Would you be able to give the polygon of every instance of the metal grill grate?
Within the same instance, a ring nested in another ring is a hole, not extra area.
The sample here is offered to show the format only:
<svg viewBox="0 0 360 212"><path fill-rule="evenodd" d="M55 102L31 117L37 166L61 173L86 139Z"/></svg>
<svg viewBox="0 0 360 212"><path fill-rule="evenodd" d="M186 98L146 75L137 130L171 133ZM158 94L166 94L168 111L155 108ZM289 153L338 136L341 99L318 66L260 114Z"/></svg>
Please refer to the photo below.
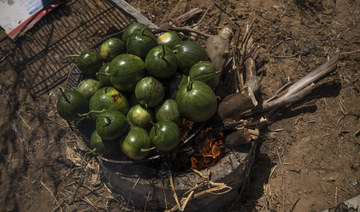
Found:
<svg viewBox="0 0 360 212"><path fill-rule="evenodd" d="M31 95L35 98L45 94L68 78L69 73L76 74L80 73L74 63L75 60L71 58L65 58L66 55L76 54L90 47L95 48L95 44L99 43L105 37L121 30L134 21L134 19L109 1L89 0L79 0L63 4L47 15L41 20L17 42L12 54L15 56L9 58L9 62L22 77L24 85L27 87ZM74 88L77 84L78 77L69 77L68 87Z"/></svg>

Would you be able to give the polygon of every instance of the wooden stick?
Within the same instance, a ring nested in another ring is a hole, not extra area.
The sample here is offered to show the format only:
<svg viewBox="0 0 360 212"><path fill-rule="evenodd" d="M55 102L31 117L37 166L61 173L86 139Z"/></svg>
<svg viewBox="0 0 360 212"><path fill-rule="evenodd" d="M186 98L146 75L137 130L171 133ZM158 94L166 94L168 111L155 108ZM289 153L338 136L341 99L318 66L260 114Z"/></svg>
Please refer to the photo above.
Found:
<svg viewBox="0 0 360 212"><path fill-rule="evenodd" d="M250 99L251 99L253 105L256 106L258 105L258 102L255 96L259 91L260 89L260 82L257 80L256 75L256 68L255 61L252 57L248 57L245 61L245 72L246 78L245 83L245 87L247 87Z"/></svg>
<svg viewBox="0 0 360 212"><path fill-rule="evenodd" d="M157 29L159 27L157 26L140 13L133 7L130 4L123 0L112 0L113 4L114 3L127 13L134 17L137 21L137 22L142 23L149 26L151 28Z"/></svg>
<svg viewBox="0 0 360 212"><path fill-rule="evenodd" d="M94 203L93 203L88 199L89 198L85 196L84 199L80 199L82 200L86 203L90 205L94 210L98 212L98 211Z"/></svg>
<svg viewBox="0 0 360 212"><path fill-rule="evenodd" d="M55 197L52 191L41 181L40 180L41 185L49 192L55 201L58 207L59 209L60 207L60 211L64 211L63 210L57 199Z"/></svg>
<svg viewBox="0 0 360 212"><path fill-rule="evenodd" d="M347 55L356 53L360 53L360 49L356 50L347 52L340 52L339 54L343 55Z"/></svg>
<svg viewBox="0 0 360 212"><path fill-rule="evenodd" d="M336 56L330 60L319 67L288 88L288 92L283 96L286 97L293 95L306 87L322 78L329 73L334 70L335 70L337 61L338 61L338 56Z"/></svg>
<svg viewBox="0 0 360 212"><path fill-rule="evenodd" d="M338 55L337 55L310 73L294 84L288 88L286 93L281 96L274 99L270 101L264 101L264 103L256 107L251 110L244 112L240 115L245 116L262 112L276 109L283 106L288 104L293 103L302 99L312 91L315 87L315 82L323 78L328 74L335 70L338 59Z"/></svg>
<svg viewBox="0 0 360 212"><path fill-rule="evenodd" d="M240 89L242 89L244 86L243 76L240 72L241 68L243 65L245 59L246 49L248 42L251 36L253 30L254 24L257 19L254 19L247 28L247 29L242 40L242 42L240 48L240 56L239 63L238 63L240 67L238 67L237 75L238 77L238 84L240 85Z"/></svg>
<svg viewBox="0 0 360 212"><path fill-rule="evenodd" d="M256 77L257 72L256 69L255 61L252 57L248 57L245 61L246 76L245 85L245 86L250 88L252 90L253 94L255 94L259 91L260 87L260 84Z"/></svg>

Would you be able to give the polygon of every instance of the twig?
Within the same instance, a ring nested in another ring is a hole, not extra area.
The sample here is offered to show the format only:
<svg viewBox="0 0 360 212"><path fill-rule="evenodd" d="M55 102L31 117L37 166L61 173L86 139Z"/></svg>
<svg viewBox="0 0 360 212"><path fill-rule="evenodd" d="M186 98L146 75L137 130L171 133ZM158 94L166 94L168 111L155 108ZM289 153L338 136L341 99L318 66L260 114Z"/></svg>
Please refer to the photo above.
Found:
<svg viewBox="0 0 360 212"><path fill-rule="evenodd" d="M187 195L188 193L190 194L186 197L182 197L181 201L179 202L184 206L181 208L177 205L170 209L165 212L173 211L176 211L176 209L185 209L184 205L191 199L195 199L203 195L208 194L217 195L221 195L226 193L232 190L232 187L225 185L227 184L221 183L217 183L210 181L205 181L199 184L198 184L191 188L182 195ZM195 194L195 190L202 187L208 187L212 186L216 186L196 193ZM225 189L227 190L220 192L216 192L219 191L224 190Z"/></svg>
<svg viewBox="0 0 360 212"><path fill-rule="evenodd" d="M82 185L84 182L85 177L82 177L81 180L80 184L78 184L73 196L72 196L71 201L72 203L75 199L79 189ZM82 174L84 171L86 167L90 161L91 157L89 160L87 160L85 165L84 168L83 167L80 174Z"/></svg>
<svg viewBox="0 0 360 212"><path fill-rule="evenodd" d="M144 207L144 212L146 212L147 204L150 197L151 192L151 188L150 188L147 195Z"/></svg>
<svg viewBox="0 0 360 212"><path fill-rule="evenodd" d="M58 208L61 208L61 205L65 203L65 200L62 200L61 203L57 204L57 206L56 206L50 211L53 212L57 211Z"/></svg>
<svg viewBox="0 0 360 212"><path fill-rule="evenodd" d="M237 73L240 72L240 65L238 60L237 60L239 52L239 48L238 48L240 36L240 26L238 26L238 30L235 31L234 38L234 45L232 59L233 62L232 71L235 71L235 74L233 74L233 80L235 92L237 92L239 89L240 91L239 83L237 83Z"/></svg>
<svg viewBox="0 0 360 212"><path fill-rule="evenodd" d="M163 29L161 30L167 29L172 26L177 26L183 22L187 21L187 20L196 15L202 12L202 9L198 8L194 8L189 11L176 18L173 19L169 22L163 24L159 26L159 29Z"/></svg>
<svg viewBox="0 0 360 212"><path fill-rule="evenodd" d="M193 27L197 26L201 23L208 12L217 2L219 0L216 0L212 2L208 7L198 22L191 27Z"/></svg>
<svg viewBox="0 0 360 212"><path fill-rule="evenodd" d="M282 95L277 98L273 99L271 96L271 101L266 100L259 106L241 113L242 116L247 116L249 115L267 111L274 110L278 108L294 102L298 101L303 98L311 92L315 87L315 82L323 78L328 74L336 69L336 65L338 60L338 56L334 57L298 81L288 88L286 92Z"/></svg>
<svg viewBox="0 0 360 212"><path fill-rule="evenodd" d="M65 81L64 85L67 87L68 87L68 83L72 74L74 69L75 69L75 65L73 64L72 66L74 67L70 68L70 70ZM61 89L63 87L60 86L59 88Z"/></svg>
<svg viewBox="0 0 360 212"><path fill-rule="evenodd" d="M126 207L127 206L128 207L129 206L132 194L132 192L138 183L140 179L140 177L139 177L134 184L130 191L127 203Z"/></svg>
<svg viewBox="0 0 360 212"><path fill-rule="evenodd" d="M133 190L136 186L141 178L139 177L136 181L134 185L131 189Z"/></svg>
<svg viewBox="0 0 360 212"><path fill-rule="evenodd" d="M360 49L359 49L357 50L356 50L348 52L341 52L338 54L342 55L346 55L350 54L359 53L360 51Z"/></svg>
<svg viewBox="0 0 360 212"><path fill-rule="evenodd" d="M336 187L335 192L335 205L338 205L338 187Z"/></svg>
<svg viewBox="0 0 360 212"><path fill-rule="evenodd" d="M5 90L1 87L1 90L4 95L5 95L7 102L9 102L9 103L15 111L16 106L15 108L15 104L10 98L10 97ZM19 110L16 110L16 113L23 122L28 129L31 130L32 130L32 129L25 120L22 116Z"/></svg>
<svg viewBox="0 0 360 212"><path fill-rule="evenodd" d="M224 9L220 7L222 6L218 5L218 3L215 3L215 5L219 10L225 14L230 17L232 17L232 15Z"/></svg>
<svg viewBox="0 0 360 212"><path fill-rule="evenodd" d="M181 210L181 206L177 195L173 181L172 173L173 172L169 171L169 177L170 185L172 189L174 198L176 202L178 209Z"/></svg>
<svg viewBox="0 0 360 212"><path fill-rule="evenodd" d="M283 166L280 155L278 151L277 149L277 151L278 159L280 164L280 168L282 173L282 190L281 188L282 192L282 207L283 205L282 211L284 212L285 210L285 199L284 184L284 171Z"/></svg>
<svg viewBox="0 0 360 212"><path fill-rule="evenodd" d="M281 88L277 90L275 94L268 99L264 101L267 102L272 101L272 100L277 98L280 97L283 93L284 95L284 91L292 84L291 82L287 82L286 84L281 87Z"/></svg>
<svg viewBox="0 0 360 212"><path fill-rule="evenodd" d="M68 124L66 122L64 122L68 125L66 126L55 121L50 118L46 115L42 116L45 117L48 121L52 122L52 123L62 127L63 128L70 128Z"/></svg>
<svg viewBox="0 0 360 212"><path fill-rule="evenodd" d="M183 195L185 195L191 192L192 191L193 191L203 186L204 186L205 182L205 181L201 183L194 186L185 192Z"/></svg>
<svg viewBox="0 0 360 212"><path fill-rule="evenodd" d="M231 189L232 191L232 188L223 183L214 183L210 181L208 182L212 185L214 185L217 187L210 188L208 189L195 194L194 195L193 197L194 199L200 196L207 194L220 195L224 194L230 191ZM216 193L214 192L216 191L225 190L223 189L228 189L222 192Z"/></svg>
<svg viewBox="0 0 360 212"><path fill-rule="evenodd" d="M41 181L40 180L41 185L49 192L54 199L57 205L60 209L60 211L64 211L63 210L57 199L55 197L52 191Z"/></svg>
<svg viewBox="0 0 360 212"><path fill-rule="evenodd" d="M294 211L295 208L297 204L301 198L298 198L291 209L290 212Z"/></svg>
<svg viewBox="0 0 360 212"><path fill-rule="evenodd" d="M298 56L298 53L296 53L292 55L283 55L285 56L278 55L274 55L271 57L278 58L290 58Z"/></svg>
<svg viewBox="0 0 360 212"><path fill-rule="evenodd" d="M354 133L354 136L356 137L360 136L360 129L358 130Z"/></svg>
<svg viewBox="0 0 360 212"><path fill-rule="evenodd" d="M161 182L163 194L164 196L165 210L166 211L169 209L167 208L168 206L167 198L166 195L164 183L163 179L161 180L162 184Z"/></svg>
<svg viewBox="0 0 360 212"><path fill-rule="evenodd" d="M331 72L335 70L338 59L338 56L336 56L330 60L319 67L291 86L289 87L288 92L283 96L286 97L290 96L302 90L306 87L319 80Z"/></svg>
<svg viewBox="0 0 360 212"><path fill-rule="evenodd" d="M211 36L212 35L210 35L206 33L204 33L200 31L193 29L189 27L170 27L169 30L179 31L182 32L184 31L196 33L203 36L207 38Z"/></svg>
<svg viewBox="0 0 360 212"><path fill-rule="evenodd" d="M244 63L245 59L246 51L246 47L253 31L254 24L257 19L255 18L248 26L246 31L242 40L242 43L240 49L240 54L239 65L242 67ZM240 84L240 88L242 88L244 87L244 83L243 76L240 72L241 71L237 71L238 79L238 83ZM239 66L238 69L239 70L241 70Z"/></svg>
<svg viewBox="0 0 360 212"><path fill-rule="evenodd" d="M94 208L94 210L98 212L97 208L96 208L92 202L85 196L84 199L80 199L82 200L88 204L93 208Z"/></svg>
<svg viewBox="0 0 360 212"><path fill-rule="evenodd" d="M186 206L188 203L188 202L194 193L194 191L191 191L187 198L185 200L182 206L181 210L184 211Z"/></svg>
<svg viewBox="0 0 360 212"><path fill-rule="evenodd" d="M342 99L340 98L338 101L340 109L344 116L348 115L347 109L346 108L344 104Z"/></svg>
<svg viewBox="0 0 360 212"><path fill-rule="evenodd" d="M9 52L0 59L0 63L6 59L9 55L13 53L14 49L11 49Z"/></svg>
<svg viewBox="0 0 360 212"><path fill-rule="evenodd" d="M22 134L19 130L19 127L16 121L14 120L9 121L11 122L11 127L14 132L15 132L16 136L21 142L23 144L25 144L25 139L24 139ZM28 145L27 142L26 145Z"/></svg>
<svg viewBox="0 0 360 212"><path fill-rule="evenodd" d="M200 176L205 180L209 180L209 176L206 176L204 175L199 171L197 169L191 168L191 170Z"/></svg>
<svg viewBox="0 0 360 212"><path fill-rule="evenodd" d="M258 101L257 101L255 96L258 92L260 89L260 82L257 80L256 75L256 67L254 58L250 57L248 57L244 62L246 74L245 87L249 88L248 89L249 96L251 99L254 106L258 105Z"/></svg>

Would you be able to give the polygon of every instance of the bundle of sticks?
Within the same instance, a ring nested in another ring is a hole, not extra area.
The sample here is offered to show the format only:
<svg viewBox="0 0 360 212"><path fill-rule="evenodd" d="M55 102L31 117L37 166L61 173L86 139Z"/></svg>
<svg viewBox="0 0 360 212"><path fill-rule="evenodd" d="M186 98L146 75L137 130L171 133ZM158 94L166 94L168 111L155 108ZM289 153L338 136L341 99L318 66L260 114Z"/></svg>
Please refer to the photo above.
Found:
<svg viewBox="0 0 360 212"><path fill-rule="evenodd" d="M231 93L224 93L224 98L219 105L218 109L218 113L225 126L233 126L237 131L230 135L227 144L231 145L239 141L249 141L258 137L259 133L257 125L268 122L266 116L249 124L249 118L255 115L263 113L270 112L303 99L316 87L316 83L335 70L339 55L335 56L311 72L295 83L288 83L282 87L271 97L263 102L258 99L261 85L257 77L257 65L262 62L257 48L252 38L253 27L256 19L247 26L247 28L241 40L240 39L240 30L233 31L225 27L218 35L209 36L206 42L206 48L210 59L217 69L221 71L220 78L220 83L218 87L218 92L221 93L221 89L230 87ZM247 133L248 138L244 139L239 137L244 136L244 129L251 125L253 129L248 128L250 133ZM232 64L231 69L226 69L228 63Z"/></svg>

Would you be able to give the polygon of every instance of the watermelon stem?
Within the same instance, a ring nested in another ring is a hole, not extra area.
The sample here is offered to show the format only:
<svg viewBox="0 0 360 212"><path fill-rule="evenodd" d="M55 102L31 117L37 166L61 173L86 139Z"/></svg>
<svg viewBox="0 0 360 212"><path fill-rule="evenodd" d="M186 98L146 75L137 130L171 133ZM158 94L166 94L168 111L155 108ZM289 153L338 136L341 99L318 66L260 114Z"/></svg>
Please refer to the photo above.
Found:
<svg viewBox="0 0 360 212"><path fill-rule="evenodd" d="M143 27L140 32L140 33L143 37L145 35L143 34L145 30L145 29L149 26L147 25Z"/></svg>
<svg viewBox="0 0 360 212"><path fill-rule="evenodd" d="M192 83L189 75L188 77L188 81L186 89L187 92L188 90L188 92L192 90Z"/></svg>
<svg viewBox="0 0 360 212"><path fill-rule="evenodd" d="M86 155L91 154L95 152L96 152L97 149L95 147L94 149L85 153Z"/></svg>
<svg viewBox="0 0 360 212"><path fill-rule="evenodd" d="M143 152L147 152L152 150L156 148L157 147L153 147L149 148L141 148L140 151Z"/></svg>
<svg viewBox="0 0 360 212"><path fill-rule="evenodd" d="M74 54L72 55L67 55L63 58L66 59L64 58L75 57L79 57L81 55L79 54Z"/></svg>
<svg viewBox="0 0 360 212"><path fill-rule="evenodd" d="M161 45L162 49L162 53L161 58L163 60L165 60L165 48L163 44Z"/></svg>
<svg viewBox="0 0 360 212"><path fill-rule="evenodd" d="M152 121L149 122L153 125L154 128L155 126L155 136L157 136L157 130L159 126L158 124Z"/></svg>
<svg viewBox="0 0 360 212"><path fill-rule="evenodd" d="M78 114L79 117L80 115L80 117L89 115L93 113L101 113L105 111L105 109L99 111L97 110L92 110L86 113L82 114Z"/></svg>
<svg viewBox="0 0 360 212"><path fill-rule="evenodd" d="M169 61L165 58L165 54L166 54L165 50L165 46L162 44L161 43L162 49L162 54L160 58L164 61L165 61L167 65L170 65Z"/></svg>
<svg viewBox="0 0 360 212"><path fill-rule="evenodd" d="M65 93L62 87L59 87L59 89L61 93L64 97L67 103L70 103L70 101L66 94Z"/></svg>
<svg viewBox="0 0 360 212"><path fill-rule="evenodd" d="M96 74L97 76L101 75L106 76L110 76L110 74L108 73L101 73L97 72Z"/></svg>
<svg viewBox="0 0 360 212"><path fill-rule="evenodd" d="M141 29L140 34L141 36L145 36L150 38L154 41L155 41L154 38L146 34L144 34L145 31L148 27L148 25L145 26Z"/></svg>

